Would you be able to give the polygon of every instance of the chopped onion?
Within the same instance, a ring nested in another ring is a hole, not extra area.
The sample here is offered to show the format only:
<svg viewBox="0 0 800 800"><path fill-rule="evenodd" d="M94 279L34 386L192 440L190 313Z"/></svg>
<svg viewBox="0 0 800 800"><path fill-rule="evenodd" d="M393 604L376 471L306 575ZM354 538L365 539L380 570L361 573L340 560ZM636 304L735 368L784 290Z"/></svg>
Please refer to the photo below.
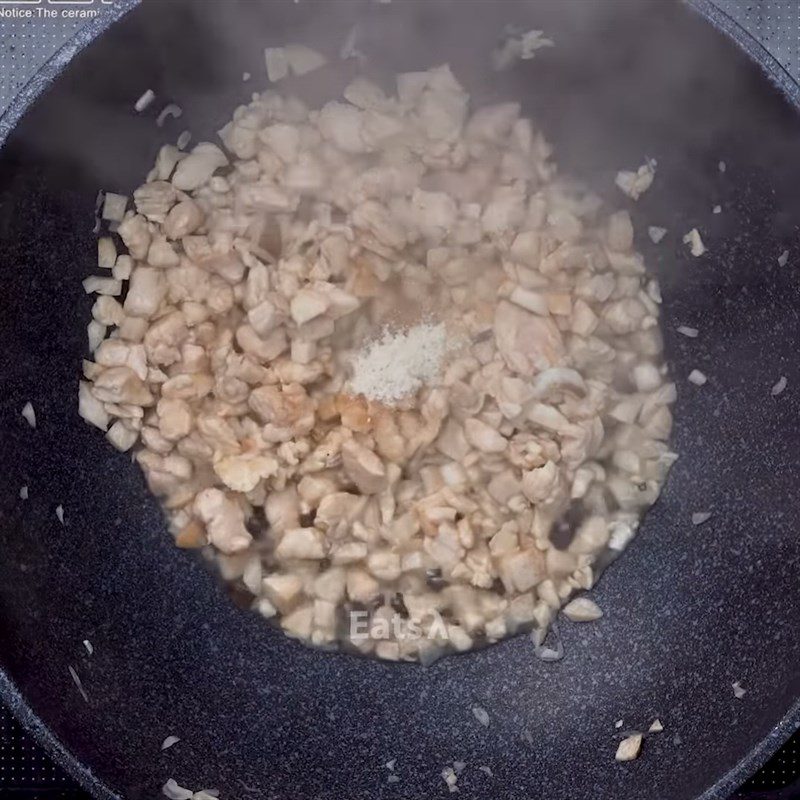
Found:
<svg viewBox="0 0 800 800"><path fill-rule="evenodd" d="M61 525L64 525L64 511L63 507L60 503L55 509L55 513Z"/></svg>
<svg viewBox="0 0 800 800"><path fill-rule="evenodd" d="M700 234L696 227L694 228L683 237L683 243L689 245L691 254L694 257L701 257L707 250L703 242Z"/></svg>
<svg viewBox="0 0 800 800"><path fill-rule="evenodd" d="M490 718L488 712L480 706L472 706L472 712L477 721L483 726L488 727L490 723Z"/></svg>
<svg viewBox="0 0 800 800"><path fill-rule="evenodd" d="M296 76L302 76L318 69L327 64L327 59L320 53L305 45L299 44L291 44L285 46L284 50L285 56L289 70Z"/></svg>
<svg viewBox="0 0 800 800"><path fill-rule="evenodd" d="M170 778L164 785L162 788L162 793L170 800L192 800L194 793L190 790L180 786L174 779Z"/></svg>
<svg viewBox="0 0 800 800"><path fill-rule="evenodd" d="M741 685L739 681L735 681L737 682L732 683L732 687L734 695L737 699L742 699L746 693L746 691Z"/></svg>
<svg viewBox="0 0 800 800"><path fill-rule="evenodd" d="M23 417L27 422L31 428L35 429L37 426L36 414L34 409L30 401L23 406L21 413Z"/></svg>
<svg viewBox="0 0 800 800"><path fill-rule="evenodd" d="M29 486L25 485L20 488L19 492L19 496L23 501L28 499L29 493L28 487Z"/></svg>
<svg viewBox="0 0 800 800"><path fill-rule="evenodd" d="M162 127L168 118L170 117L177 119L181 117L183 113L183 109L178 105L174 103L170 103L162 109L157 118L156 123L158 127Z"/></svg>
<svg viewBox="0 0 800 800"><path fill-rule="evenodd" d="M677 328L677 332L686 337L691 338L696 338L699 334L698 329L683 325L682 325Z"/></svg>
<svg viewBox="0 0 800 800"><path fill-rule="evenodd" d="M90 656L93 655L94 650L93 646L89 640L85 639L82 643L85 648L87 652Z"/></svg>
<svg viewBox="0 0 800 800"><path fill-rule="evenodd" d="M546 662L552 662L561 660L564 656L564 647L560 637L557 623L553 622L546 638L544 642L535 645L535 653L537 657ZM552 641L553 647L547 646L548 639Z"/></svg>
<svg viewBox="0 0 800 800"><path fill-rule="evenodd" d="M688 377L689 382L697 386L703 386L707 381L707 376L699 370L695 369L691 371Z"/></svg>
<svg viewBox="0 0 800 800"><path fill-rule="evenodd" d="M775 383L771 390L772 396L777 396L781 394L785 389L788 382L786 376L781 376L779 380Z"/></svg>
<svg viewBox="0 0 800 800"><path fill-rule="evenodd" d="M77 673L74 668L70 665L68 665L68 670L71 677L76 686L84 701L88 703L88 698L87 694Z"/></svg>
<svg viewBox="0 0 800 800"><path fill-rule="evenodd" d="M779 266L784 267L788 263L789 255L789 250L784 250L778 258L777 261Z"/></svg>
<svg viewBox="0 0 800 800"><path fill-rule="evenodd" d="M163 751L171 747L180 741L180 738L173 735L171 735L166 737L162 743L161 750Z"/></svg>
<svg viewBox="0 0 800 800"><path fill-rule="evenodd" d="M177 140L176 145L179 150L183 150L187 147L191 140L192 136L190 130L184 130L179 136Z"/></svg>
<svg viewBox="0 0 800 800"><path fill-rule="evenodd" d="M152 103L155 98L155 94L152 89L148 89L139 97L134 106L137 113L140 113L146 109Z"/></svg>
<svg viewBox="0 0 800 800"><path fill-rule="evenodd" d="M694 512L691 517L692 524L696 526L700 525L704 523L711 518L712 514L711 512Z"/></svg>
<svg viewBox="0 0 800 800"><path fill-rule="evenodd" d="M125 195L109 192L105 196L102 208L102 218L107 221L120 222L124 219L129 197Z"/></svg>

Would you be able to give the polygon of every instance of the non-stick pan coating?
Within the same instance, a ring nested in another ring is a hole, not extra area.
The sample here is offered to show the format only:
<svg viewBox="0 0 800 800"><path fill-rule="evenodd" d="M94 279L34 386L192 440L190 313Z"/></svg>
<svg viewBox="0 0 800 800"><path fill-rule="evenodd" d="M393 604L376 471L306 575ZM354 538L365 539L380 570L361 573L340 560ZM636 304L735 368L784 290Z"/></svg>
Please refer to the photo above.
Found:
<svg viewBox="0 0 800 800"><path fill-rule="evenodd" d="M564 800L673 800L725 796L764 760L798 722L799 605L800 261L796 222L800 217L800 123L797 114L737 48L692 11L677 3L397 2L387 6L333 2L194 3L173 0L139 7L78 56L23 118L0 154L0 660L3 690L29 726L40 722L67 768L101 797L154 798L167 777L192 788L219 787L224 799L339 800L448 797L441 770L455 760L467 763L458 781L461 797ZM166 129L173 138L186 126L209 135L263 79L261 47L300 39L335 53L357 14L365 13L365 49L386 73L449 61L478 100L519 98L555 144L563 171L586 176L621 204L611 188L615 170L658 158L657 183L634 209L641 248L663 284L666 352L679 389L674 447L680 454L664 493L629 551L608 571L594 594L606 616L595 625L562 625L567 656L558 664L540 663L525 636L424 669L311 651L234 606L199 558L173 548L160 511L135 466L76 416L76 393L90 304L79 283L94 263L93 210L97 188L130 191L143 178L165 133L131 109L145 88L185 106L185 117ZM507 21L546 29L558 46L506 75L486 72L487 54ZM646 727L657 716L666 726L631 764L614 763L617 718L628 728ZM695 225L703 232L709 255L691 260L679 238ZM643 234L650 223L669 228L668 239L655 248ZM250 34L231 50L225 40L237 19ZM32 401L40 423L33 431L19 415L24 402ZM693 367L710 376L702 389L685 381ZM477 704L489 712L490 726L479 726L471 710ZM701 330L696 340L675 333L681 323ZM694 528L691 512L710 510L713 517ZM777 398L769 390L782 374L789 387ZM89 698L84 701L69 675L72 664ZM158 748L168 734L183 740L163 754ZM747 690L742 700L733 696L734 680ZM785 268L776 262L784 248L791 252ZM400 781L388 784L390 759Z"/></svg>

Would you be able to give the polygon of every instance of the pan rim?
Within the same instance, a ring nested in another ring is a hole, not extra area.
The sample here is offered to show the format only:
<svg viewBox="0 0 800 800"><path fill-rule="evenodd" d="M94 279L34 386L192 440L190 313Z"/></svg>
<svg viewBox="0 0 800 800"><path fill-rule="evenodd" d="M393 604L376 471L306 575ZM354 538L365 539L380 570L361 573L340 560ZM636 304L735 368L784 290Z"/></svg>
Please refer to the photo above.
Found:
<svg viewBox="0 0 800 800"><path fill-rule="evenodd" d="M0 149L29 108L82 50L141 3L141 0L118 0L106 13L84 26L44 63L12 100L0 118ZM20 691L5 668L0 664L0 700L29 735L42 747L58 766L62 768L85 790L99 800L123 800L121 796L94 774L43 722ZM744 28L710 0L686 0L686 5L740 47L760 68L770 82L779 89L788 102L796 108L800 108L800 85L774 56ZM695 800L724 800L767 762L788 739L800 729L800 699L797 699L767 734L733 767L698 796Z"/></svg>

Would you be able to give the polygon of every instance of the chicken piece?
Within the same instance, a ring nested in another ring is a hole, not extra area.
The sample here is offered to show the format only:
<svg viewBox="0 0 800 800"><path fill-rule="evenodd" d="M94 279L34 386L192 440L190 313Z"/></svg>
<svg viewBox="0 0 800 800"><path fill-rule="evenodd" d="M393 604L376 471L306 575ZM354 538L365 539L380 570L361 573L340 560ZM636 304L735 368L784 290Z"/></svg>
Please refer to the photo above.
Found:
<svg viewBox="0 0 800 800"><path fill-rule="evenodd" d="M97 399L105 403L124 404L130 404L138 406L151 406L154 402L154 397L145 384L129 367L120 366L107 369L98 376L93 385L93 393Z"/></svg>
<svg viewBox="0 0 800 800"><path fill-rule="evenodd" d="M288 487L280 491L269 492L264 505L265 514L270 527L277 533L284 533L287 529L299 527L300 508L297 490L293 487Z"/></svg>
<svg viewBox="0 0 800 800"><path fill-rule="evenodd" d="M326 547L325 540L321 532L314 528L293 528L285 531L275 550L275 557L280 560L306 559L311 560L319 560L324 558L326 554Z"/></svg>
<svg viewBox="0 0 800 800"><path fill-rule="evenodd" d="M498 349L509 369L523 375L533 375L536 371L559 365L564 357L565 351L564 344L559 329L551 319L533 314L505 300L501 300L497 306L494 321L494 332Z"/></svg>
<svg viewBox="0 0 800 800"><path fill-rule="evenodd" d="M192 200L187 199L176 204L168 213L163 226L167 239L174 241L179 240L195 232L203 222L204 216L202 211L198 204Z"/></svg>
<svg viewBox="0 0 800 800"><path fill-rule="evenodd" d="M245 493L252 491L261 481L274 475L278 472L279 466L278 460L271 456L244 454L223 457L214 463L214 470L217 475L227 487L235 491Z"/></svg>
<svg viewBox="0 0 800 800"><path fill-rule="evenodd" d="M239 552L247 548L252 541L252 537L245 527L244 520L244 514L240 506L223 492L215 488L209 488L199 492L194 501L193 508L196 515L205 524L209 542L220 551L226 554L231 554Z"/></svg>
<svg viewBox="0 0 800 800"><path fill-rule="evenodd" d="M300 596L303 590L303 580L299 575L291 573L274 573L265 577L262 582L263 592L279 611L285 613Z"/></svg>
<svg viewBox="0 0 800 800"><path fill-rule="evenodd" d="M464 421L464 436L469 444L481 452L488 453L500 453L505 451L508 445L507 439L499 433L496 429L484 422L475 418L471 418Z"/></svg>
<svg viewBox="0 0 800 800"><path fill-rule="evenodd" d="M363 494L379 494L387 485L388 481L385 467L382 461L375 453L353 440L343 442L341 450L342 456L342 464L346 475Z"/></svg>
<svg viewBox="0 0 800 800"><path fill-rule="evenodd" d="M151 318L158 310L167 292L167 284L162 270L156 268L139 266L132 273L126 298L123 306L125 314L135 317Z"/></svg>
<svg viewBox="0 0 800 800"><path fill-rule="evenodd" d="M175 442L189 435L193 426L193 417L191 408L186 401L179 399L162 398L157 403L156 410L158 417L158 426L160 434L168 441Z"/></svg>
<svg viewBox="0 0 800 800"><path fill-rule="evenodd" d="M133 259L140 261L146 258L151 242L151 236L145 216L137 214L126 218L119 225L118 232Z"/></svg>
<svg viewBox="0 0 800 800"><path fill-rule="evenodd" d="M163 223L169 211L176 202L177 194L173 185L165 181L153 181L138 188L134 193L134 201L138 213L152 222Z"/></svg>
<svg viewBox="0 0 800 800"><path fill-rule="evenodd" d="M523 493L532 503L541 504L553 499L556 489L560 481L559 469L553 461L548 461L543 466L523 472L521 485Z"/></svg>
<svg viewBox="0 0 800 800"><path fill-rule="evenodd" d="M330 301L326 295L313 289L307 288L303 288L292 299L290 305L291 316L299 326L325 313L330 306Z"/></svg>
<svg viewBox="0 0 800 800"><path fill-rule="evenodd" d="M300 384L291 383L282 387L272 386L263 386L251 392L248 403L250 407L263 422L271 424L279 428L289 428L297 435L302 435L309 432L313 428L315 416L315 404Z"/></svg>

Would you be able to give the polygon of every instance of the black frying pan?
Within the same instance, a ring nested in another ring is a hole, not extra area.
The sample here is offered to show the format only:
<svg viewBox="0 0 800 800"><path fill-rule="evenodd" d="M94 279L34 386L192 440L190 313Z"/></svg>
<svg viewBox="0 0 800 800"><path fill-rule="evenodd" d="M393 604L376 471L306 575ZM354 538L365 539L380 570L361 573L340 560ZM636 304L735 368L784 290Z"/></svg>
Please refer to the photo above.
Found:
<svg viewBox="0 0 800 800"><path fill-rule="evenodd" d="M348 2L192 2L168 0L135 9L72 60L19 120L25 98L10 111L11 133L0 156L0 682L4 699L63 765L99 798L154 798L168 776L190 787L218 786L224 799L338 800L448 797L441 770L455 760L467 763L458 783L462 797L564 800L723 798L768 758L800 721L799 627L800 253L796 243L800 204L800 118L746 56L691 9L673 2L560 2L396 1L390 6ZM538 661L526 636L432 666L394 665L306 649L233 605L212 573L194 556L175 549L137 468L76 416L76 392L91 300L80 289L94 262L93 211L97 188L131 191L144 176L165 133L131 108L145 87L186 107L184 119L166 129L173 138L184 126L210 135L252 89L240 81L245 69L262 81L262 46L298 40L335 52L357 17L371 65L386 74L449 61L479 103L498 98L518 98L556 144L563 169L610 188L615 170L658 158L657 184L633 210L642 233L650 223L670 229L663 244L638 243L663 284L666 354L679 387L674 445L681 457L634 545L604 577L595 594L606 615L597 625L564 625L565 660L553 665ZM506 74L487 72L487 55L506 22L545 28L558 47ZM638 729L659 716L667 730L648 739L638 761L615 764L616 720ZM679 237L697 225L711 251L701 260L689 259ZM19 414L30 399L40 422L32 431ZM701 390L685 380L695 366L711 377ZM689 517L701 509L714 511L708 523L694 528ZM680 323L701 329L694 341L675 333ZM490 712L487 729L470 712L475 704ZM162 755L159 744L171 733L183 740ZM789 386L778 398L769 392L781 374ZM88 699L82 699L67 667L79 674ZM791 260L781 268L775 259L787 247ZM733 696L734 680L748 691L741 700ZM31 487L27 503L17 497L22 484ZM400 780L388 784L390 759Z"/></svg>

